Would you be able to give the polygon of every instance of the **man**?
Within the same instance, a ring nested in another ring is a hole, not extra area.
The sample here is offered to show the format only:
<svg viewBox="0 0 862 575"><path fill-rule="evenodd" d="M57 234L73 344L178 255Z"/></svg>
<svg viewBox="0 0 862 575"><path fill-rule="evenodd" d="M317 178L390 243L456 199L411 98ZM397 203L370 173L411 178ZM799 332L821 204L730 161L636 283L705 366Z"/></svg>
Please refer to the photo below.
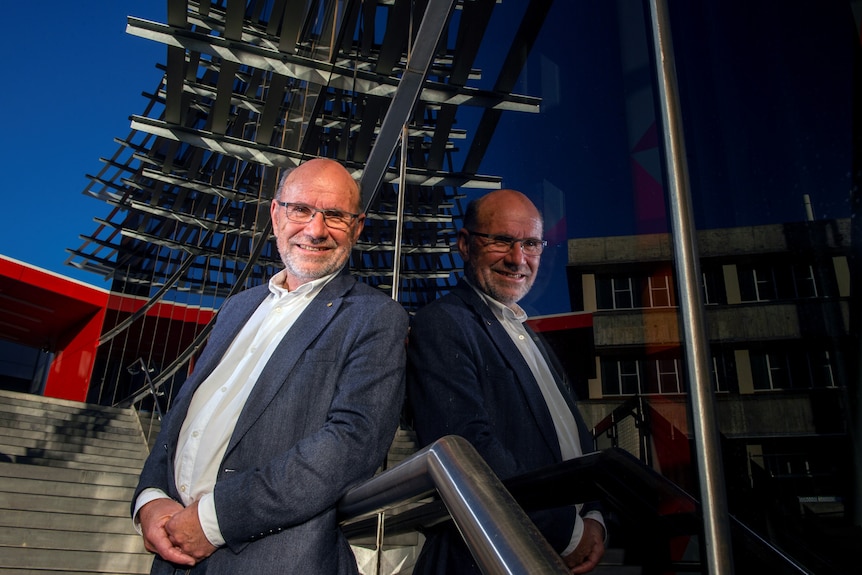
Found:
<svg viewBox="0 0 862 575"><path fill-rule="evenodd" d="M420 445L427 445L447 434L466 437L502 480L592 451L592 442L558 362L524 323L526 315L517 304L533 286L544 244L542 217L528 198L515 190L497 190L469 203L457 240L466 275L450 293L420 310L412 323L408 349L408 404ZM566 507L529 514L551 545L560 552L574 574L592 570L604 554L604 526L600 512ZM454 526L430 529L414 573L464 574L480 572Z"/></svg>
<svg viewBox="0 0 862 575"><path fill-rule="evenodd" d="M289 173L281 182L270 211L279 252L285 266L267 285L246 290L225 302L203 354L163 422L159 438L142 471L132 506L148 549L157 554L151 573L264 574L316 574L357 573L356 564L348 543L336 522L336 502L350 487L371 476L385 456L396 429L403 400L407 315L399 304L349 275L344 268L363 227L359 187L343 166L329 159L311 159Z"/></svg>

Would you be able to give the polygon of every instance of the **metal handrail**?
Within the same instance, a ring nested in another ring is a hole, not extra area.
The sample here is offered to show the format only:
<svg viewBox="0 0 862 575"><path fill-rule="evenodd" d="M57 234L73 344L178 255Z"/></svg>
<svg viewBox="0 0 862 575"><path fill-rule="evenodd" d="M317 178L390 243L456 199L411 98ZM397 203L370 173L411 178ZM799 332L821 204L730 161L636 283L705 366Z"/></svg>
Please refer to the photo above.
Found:
<svg viewBox="0 0 862 575"><path fill-rule="evenodd" d="M163 414L158 397L164 394L158 390L154 384L149 374L152 370L146 363L142 357L139 357L126 368L131 373L133 373L133 368L138 364L140 364L147 385L145 393L149 393L153 398L155 407L159 421L163 419ZM135 399L134 403L138 403L145 395Z"/></svg>
<svg viewBox="0 0 862 575"><path fill-rule="evenodd" d="M348 492L339 502L338 509L342 521L360 518L423 497L436 490L458 528L478 565L484 574L564 574L569 572L561 558L549 544L471 444L460 436L446 436L416 453L396 467L386 471Z"/></svg>

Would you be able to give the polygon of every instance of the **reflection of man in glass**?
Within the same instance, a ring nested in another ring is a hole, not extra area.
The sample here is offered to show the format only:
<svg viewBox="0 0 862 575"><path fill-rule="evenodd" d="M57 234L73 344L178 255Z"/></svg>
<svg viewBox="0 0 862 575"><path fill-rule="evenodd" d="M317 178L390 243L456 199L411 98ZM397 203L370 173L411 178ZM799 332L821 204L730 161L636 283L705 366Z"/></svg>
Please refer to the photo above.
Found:
<svg viewBox="0 0 862 575"><path fill-rule="evenodd" d="M165 419L157 442L143 469L133 504L133 514L139 521L147 549L157 554L151 572L158 574L186 573L233 574L350 574L358 571L347 540L337 525L335 504L348 488L371 476L384 457L396 430L403 399L407 316L402 307L379 291L355 280L344 269L363 226L358 185L346 170L333 160L316 159L304 163L284 177L270 211L278 250L286 267L266 284L243 292L225 301L204 352Z"/></svg>
<svg viewBox="0 0 862 575"><path fill-rule="evenodd" d="M426 445L445 435L461 435L472 443L498 476L504 479L592 451L592 439L575 405L573 395L559 362L524 323L527 315L516 303L531 290L544 246L542 217L528 198L515 190L497 190L468 204L457 245L465 263L465 276L450 293L419 311L413 321L408 348L408 403L420 444ZM604 522L595 504L530 513L530 517L575 574L592 570L604 554ZM480 573L456 528L452 524L430 530L414 573Z"/></svg>

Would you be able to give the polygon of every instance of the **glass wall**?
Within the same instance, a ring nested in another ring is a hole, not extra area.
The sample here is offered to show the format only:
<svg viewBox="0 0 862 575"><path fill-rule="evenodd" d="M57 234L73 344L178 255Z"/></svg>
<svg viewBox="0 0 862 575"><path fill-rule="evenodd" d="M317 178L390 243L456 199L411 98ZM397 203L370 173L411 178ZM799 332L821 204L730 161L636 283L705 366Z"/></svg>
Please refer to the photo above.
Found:
<svg viewBox="0 0 862 575"><path fill-rule="evenodd" d="M860 536L857 426L859 300L858 283L859 119L860 3L843 1L744 2L669 1L684 137L693 224L696 228L702 309L709 342L710 402L715 408L730 513L816 572L842 573ZM587 373L571 373L589 423L602 427L612 410L638 398L641 440L626 445L622 435L597 437L598 445L626 447L697 495L696 443L688 404L685 331L679 312L680 291L669 214L665 160L648 4L638 1L620 0L608 2L554 2L514 92L542 97L539 115L508 113L502 117L480 168L503 178L503 186L525 191L543 211L549 243L534 290L522 303L530 315L589 314L592 318L592 346L567 345L565 334L547 333L558 352ZM511 38L506 22L517 22L524 3L503 2L493 16L500 32L485 37ZM662 444L657 431L641 424L649 419L690 438L687 452ZM487 43L478 64L487 78L495 78L492 55L507 47ZM640 453L644 434L652 443L651 453Z"/></svg>

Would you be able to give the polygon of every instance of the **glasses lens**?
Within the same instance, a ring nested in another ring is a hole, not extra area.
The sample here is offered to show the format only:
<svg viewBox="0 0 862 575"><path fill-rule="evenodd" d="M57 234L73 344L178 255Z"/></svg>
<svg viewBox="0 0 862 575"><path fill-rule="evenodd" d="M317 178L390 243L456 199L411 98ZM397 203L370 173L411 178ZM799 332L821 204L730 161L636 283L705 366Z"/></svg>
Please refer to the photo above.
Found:
<svg viewBox="0 0 862 575"><path fill-rule="evenodd" d="M324 217L326 225L329 227L337 229L347 229L352 221L352 216L344 212L333 210L326 210L321 212Z"/></svg>
<svg viewBox="0 0 862 575"><path fill-rule="evenodd" d="M521 242L522 248L525 254L532 255L540 255L543 250L543 244L541 240L526 239Z"/></svg>
<svg viewBox="0 0 862 575"><path fill-rule="evenodd" d="M507 253L511 249L512 245L512 241L509 241L501 239L492 239L488 241L486 246L489 251L501 253Z"/></svg>
<svg viewBox="0 0 862 575"><path fill-rule="evenodd" d="M284 205L288 219L293 222L298 223L308 223L312 218L315 212L309 207L297 204L288 204Z"/></svg>

